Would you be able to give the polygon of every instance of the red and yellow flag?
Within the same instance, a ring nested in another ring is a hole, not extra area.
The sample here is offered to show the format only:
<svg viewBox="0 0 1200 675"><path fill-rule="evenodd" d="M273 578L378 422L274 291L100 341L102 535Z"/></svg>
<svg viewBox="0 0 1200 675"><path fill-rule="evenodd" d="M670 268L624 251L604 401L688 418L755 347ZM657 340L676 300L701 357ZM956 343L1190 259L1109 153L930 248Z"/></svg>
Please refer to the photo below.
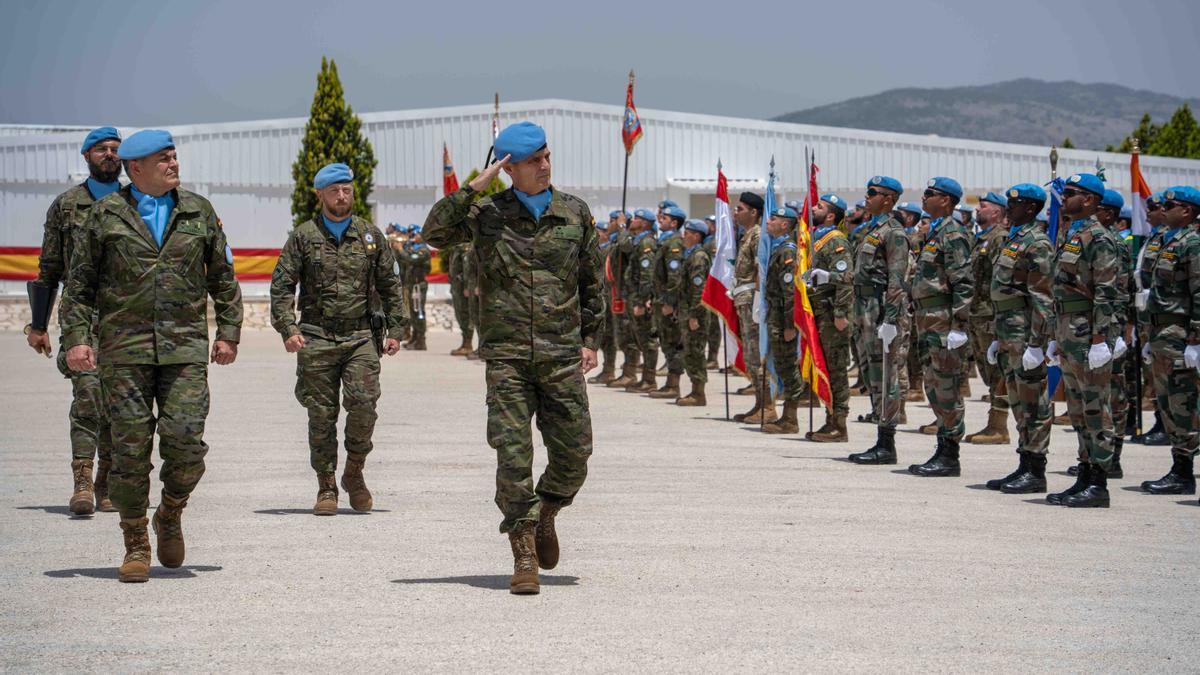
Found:
<svg viewBox="0 0 1200 675"><path fill-rule="evenodd" d="M795 295L793 321L801 335L798 359L801 377L810 385L827 407L833 406L828 369L820 342L813 309L807 293L806 274L811 267L814 248L809 227L811 208L818 198L817 179L816 175L818 170L815 163L809 163L809 185L798 227L798 253L794 278Z"/></svg>
<svg viewBox="0 0 1200 675"><path fill-rule="evenodd" d="M643 132L633 99L633 91L634 75L631 70L627 91L627 99L621 133L627 155L631 153L636 142L642 138Z"/></svg>
<svg viewBox="0 0 1200 675"><path fill-rule="evenodd" d="M443 147L443 185L444 195L448 195L454 193L459 189L459 185L446 144L444 142Z"/></svg>

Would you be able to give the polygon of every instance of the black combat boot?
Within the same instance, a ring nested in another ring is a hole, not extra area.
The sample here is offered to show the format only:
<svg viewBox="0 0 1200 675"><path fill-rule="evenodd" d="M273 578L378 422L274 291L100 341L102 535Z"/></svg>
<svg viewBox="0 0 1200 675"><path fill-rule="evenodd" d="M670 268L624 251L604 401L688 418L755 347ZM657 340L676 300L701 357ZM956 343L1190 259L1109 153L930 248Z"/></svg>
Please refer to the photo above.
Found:
<svg viewBox="0 0 1200 675"><path fill-rule="evenodd" d="M1123 479L1123 469L1120 462L1123 449L1124 437L1117 435L1114 439L1114 451L1111 466L1107 473L1107 478L1118 479Z"/></svg>
<svg viewBox="0 0 1200 675"><path fill-rule="evenodd" d="M1023 494L1044 493L1048 490L1045 475L1047 456L1027 453L1026 464L1026 470L1000 486L1000 490L1006 494Z"/></svg>
<svg viewBox="0 0 1200 675"><path fill-rule="evenodd" d="M1075 494L1064 497L1061 503L1065 506L1075 508L1108 508L1110 504L1110 497L1107 488L1107 472L1098 465L1090 464L1088 472L1090 480L1088 485L1083 489Z"/></svg>
<svg viewBox="0 0 1200 675"><path fill-rule="evenodd" d="M1193 473L1193 459L1191 455L1172 454L1173 463L1169 472L1161 478L1155 481L1145 481L1140 485L1143 490L1152 494L1196 494L1196 482Z"/></svg>
<svg viewBox="0 0 1200 675"><path fill-rule="evenodd" d="M851 454L848 458L851 462L858 464L869 464L880 465L897 463L895 444L895 429L881 426L878 429L877 443L873 447L864 452Z"/></svg>
<svg viewBox="0 0 1200 675"><path fill-rule="evenodd" d="M1078 465L1078 470L1076 476L1076 482L1064 492L1058 493L1052 493L1047 495L1046 499L1048 503L1062 506L1064 499L1081 491L1088 486L1090 479L1090 465L1082 460Z"/></svg>
<svg viewBox="0 0 1200 675"><path fill-rule="evenodd" d="M910 474L926 477L955 477L960 476L961 470L959 462L959 442L939 437L937 451L926 463L919 465L911 465L908 470Z"/></svg>
<svg viewBox="0 0 1200 675"><path fill-rule="evenodd" d="M1138 436L1131 438L1131 442L1145 445L1160 446L1169 444L1169 440L1167 437L1160 413L1155 411L1155 422L1151 429Z"/></svg>
<svg viewBox="0 0 1200 675"><path fill-rule="evenodd" d="M1028 470L1028 460L1030 453L1023 451L1018 451L1019 460L1018 467L1013 471L1004 477L987 481L985 485L987 489L994 490L1000 490L1002 485L1011 481Z"/></svg>

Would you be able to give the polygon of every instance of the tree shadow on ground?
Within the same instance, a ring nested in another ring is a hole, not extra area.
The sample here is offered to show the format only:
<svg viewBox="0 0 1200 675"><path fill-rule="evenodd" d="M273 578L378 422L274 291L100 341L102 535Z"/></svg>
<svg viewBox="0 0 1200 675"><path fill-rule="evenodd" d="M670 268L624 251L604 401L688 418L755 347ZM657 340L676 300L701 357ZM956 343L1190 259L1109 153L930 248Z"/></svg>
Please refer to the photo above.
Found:
<svg viewBox="0 0 1200 675"><path fill-rule="evenodd" d="M253 511L255 513L269 515L313 515L312 508L270 508ZM350 515L359 516L368 515L371 513L389 513L391 510L383 509L372 509L369 513L359 512L349 508L338 508L337 515Z"/></svg>
<svg viewBox="0 0 1200 675"><path fill-rule="evenodd" d="M110 580L118 580L118 566L97 568L76 568L45 571L44 575L48 577L65 579L79 577ZM204 565L185 565L174 569L157 566L151 567L150 575L152 579L176 579L195 578L198 573L219 571L224 569L220 566Z"/></svg>
<svg viewBox="0 0 1200 675"><path fill-rule="evenodd" d="M398 579L392 580L392 583L409 585L416 584L457 584L492 590L508 590L511 577L507 575L467 575L459 576L428 578ZM549 576L545 575L539 575L540 584L546 586L578 586L579 577L564 575Z"/></svg>

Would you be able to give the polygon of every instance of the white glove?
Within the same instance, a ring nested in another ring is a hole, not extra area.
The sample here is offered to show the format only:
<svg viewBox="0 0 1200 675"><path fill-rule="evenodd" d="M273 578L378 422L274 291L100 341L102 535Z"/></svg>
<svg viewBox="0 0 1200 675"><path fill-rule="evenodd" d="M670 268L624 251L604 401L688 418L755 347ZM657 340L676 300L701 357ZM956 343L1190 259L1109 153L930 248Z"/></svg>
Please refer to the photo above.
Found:
<svg viewBox="0 0 1200 675"><path fill-rule="evenodd" d="M1138 311L1146 311L1148 304L1148 300L1150 293L1150 289L1137 291L1135 294L1135 306Z"/></svg>
<svg viewBox="0 0 1200 675"><path fill-rule="evenodd" d="M1184 351L1184 357L1185 365L1190 368L1195 368L1200 370L1200 345L1187 345Z"/></svg>
<svg viewBox="0 0 1200 675"><path fill-rule="evenodd" d="M1098 344L1092 344L1087 355L1089 366L1091 370L1097 370L1112 360L1112 352L1105 341Z"/></svg>
<svg viewBox="0 0 1200 675"><path fill-rule="evenodd" d="M998 364L998 349L1000 345L998 341L992 341L988 348L986 356L987 362L994 365Z"/></svg>
<svg viewBox="0 0 1200 675"><path fill-rule="evenodd" d="M1152 363L1152 359L1151 355L1150 344L1147 342L1143 347L1141 354L1143 362L1149 365Z"/></svg>
<svg viewBox="0 0 1200 675"><path fill-rule="evenodd" d="M1046 357L1048 361L1048 365L1056 367L1061 363L1058 351L1058 344L1056 340L1051 340L1046 349Z"/></svg>
<svg viewBox="0 0 1200 675"><path fill-rule="evenodd" d="M890 323L885 323L880 325L877 331L878 337L883 341L885 349L889 348L897 334L897 330L896 326Z"/></svg>
<svg viewBox="0 0 1200 675"><path fill-rule="evenodd" d="M815 268L810 271L810 279L812 282L810 285L815 287L829 282L830 273L824 269Z"/></svg>
<svg viewBox="0 0 1200 675"><path fill-rule="evenodd" d="M1042 349L1037 347L1027 346L1022 357L1022 362L1023 368L1027 371L1034 370L1045 363L1045 355Z"/></svg>
<svg viewBox="0 0 1200 675"><path fill-rule="evenodd" d="M968 340L968 336L963 332L955 330L951 330L947 336L947 347L952 350L956 349L966 344Z"/></svg>
<svg viewBox="0 0 1200 675"><path fill-rule="evenodd" d="M1114 359L1119 358L1128 351L1128 347L1122 336L1118 336L1114 344L1112 351L1112 358Z"/></svg>

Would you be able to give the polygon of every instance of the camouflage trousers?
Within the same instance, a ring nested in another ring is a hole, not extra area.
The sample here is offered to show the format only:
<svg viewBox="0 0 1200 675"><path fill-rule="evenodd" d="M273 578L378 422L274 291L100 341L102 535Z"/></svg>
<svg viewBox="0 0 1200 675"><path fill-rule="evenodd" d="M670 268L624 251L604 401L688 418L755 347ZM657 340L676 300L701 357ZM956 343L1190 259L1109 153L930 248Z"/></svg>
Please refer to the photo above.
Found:
<svg viewBox="0 0 1200 675"><path fill-rule="evenodd" d="M1096 370L1090 368L1087 357L1091 344L1090 318L1084 314L1073 313L1060 315L1057 319L1056 331L1061 363L1062 378L1070 421L1079 436L1079 459L1096 464L1106 470L1110 468L1113 452L1113 424L1110 405L1110 384L1112 369L1106 365Z"/></svg>
<svg viewBox="0 0 1200 675"><path fill-rule="evenodd" d="M91 459L97 457L104 462L111 458L112 443L107 410L99 374L95 371L85 372L71 371L66 363L66 350L60 348L56 362L60 373L72 381L73 397L69 412L70 436L72 459Z"/></svg>
<svg viewBox="0 0 1200 675"><path fill-rule="evenodd" d="M886 371L883 364L884 346L877 334L879 319L882 315L880 299L873 296L857 296L855 317L858 322L859 352L865 358L866 374L865 380L871 393L873 411L879 416L880 426L895 429L900 408L900 397L898 377L899 365L898 360L903 351L902 345L909 339L909 318L902 312L897 326L897 334L889 348Z"/></svg>
<svg viewBox="0 0 1200 675"><path fill-rule="evenodd" d="M640 355L640 350L631 308L627 303L624 312L613 315L617 326L617 344L624 356L625 363L630 363Z"/></svg>
<svg viewBox="0 0 1200 675"><path fill-rule="evenodd" d="M683 359L685 371L693 385L706 383L707 379L706 357L705 352L708 341L709 327L717 319L706 312L699 322L699 329L692 331L688 325L688 330L684 334L684 352Z"/></svg>
<svg viewBox="0 0 1200 675"><path fill-rule="evenodd" d="M1001 371L1001 366L988 363L986 355L991 343L996 338L993 330L991 317L971 317L969 327L969 345L981 378L988 389L991 403L991 409L999 411L1007 411L1009 407L1009 400L1007 396L997 396L997 389L1002 382L1006 382L1007 378ZM1020 366L1020 354L1016 364Z"/></svg>
<svg viewBox="0 0 1200 675"><path fill-rule="evenodd" d="M947 336L951 329L950 307L944 306L917 310L915 324L921 336L921 341L928 349L928 361L924 370L924 385L926 397L937 421L939 438L948 441L960 442L965 432L964 417L964 404L960 391L963 375L963 360L968 348L966 344L956 349L949 349L946 345Z"/></svg>
<svg viewBox="0 0 1200 675"><path fill-rule="evenodd" d="M850 331L848 326L846 330L839 331L834 324L832 315L824 312L817 317L818 332L822 349L829 374L833 414L839 416L849 415L849 401L850 395L848 374L850 350Z"/></svg>
<svg viewBox="0 0 1200 675"><path fill-rule="evenodd" d="M759 341L759 328L753 317L753 298L756 293L747 292L735 298L735 307L738 316L743 358L746 368L746 375L756 387L760 384L759 374L761 367L761 360L758 347Z"/></svg>
<svg viewBox="0 0 1200 675"><path fill-rule="evenodd" d="M635 339L636 346L642 357L642 367L651 371L656 370L658 361L659 347L652 310L646 308L640 316L633 314L632 308L627 304L626 311L630 313L630 322Z"/></svg>
<svg viewBox="0 0 1200 675"><path fill-rule="evenodd" d="M487 402L488 413L487 430L488 443L497 453L496 491L495 502L504 516L499 530L505 534L521 521L537 521L542 501L563 506L569 505L584 483L587 475L587 462L592 452L592 432L587 392L579 359L544 361L510 360L488 360L486 364ZM533 444L531 424L534 418L547 451L547 465L535 488L532 480Z"/></svg>
<svg viewBox="0 0 1200 675"><path fill-rule="evenodd" d="M109 493L112 502L124 519L145 517L149 504L150 478L154 433L158 433L162 466L159 475L165 495L182 499L190 495L205 471L204 459L209 447L202 440L210 401L205 362L167 365L105 364L100 365L100 377L110 417L112 440L112 464L109 476Z"/></svg>
<svg viewBox="0 0 1200 675"><path fill-rule="evenodd" d="M1173 326L1158 328L1151 341L1152 370L1156 404L1159 411L1174 454L1181 457L1190 456L1200 445L1200 416L1197 411L1198 399L1197 370L1185 366L1183 357L1186 341L1184 328Z"/></svg>
<svg viewBox="0 0 1200 675"><path fill-rule="evenodd" d="M339 389L342 394L342 405L346 409L345 446L348 453L367 455L373 448L372 437L377 417L376 404L380 396L380 359L370 336L359 337L337 341L306 335L306 344L297 354L297 381L295 389L296 398L308 410L309 424L310 465L318 473L332 473L337 469L338 457L337 423L339 412Z"/></svg>
<svg viewBox="0 0 1200 675"><path fill-rule="evenodd" d="M708 360L719 362L719 356L723 334L722 323L721 319L714 315L708 316L707 347Z"/></svg>
<svg viewBox="0 0 1200 675"><path fill-rule="evenodd" d="M1034 370L1024 370L1022 359L1027 343L1026 339L1001 339L997 355L997 364L1007 388L1007 407L1011 407L1016 424L1018 436L1017 450L1045 456L1048 450L1052 416L1047 391L1047 368L1044 363Z"/></svg>
<svg viewBox="0 0 1200 675"><path fill-rule="evenodd" d="M804 393L803 381L800 375L797 359L798 339L798 333L790 340L785 340L780 329L773 326L769 328L770 333L769 338L770 354L776 373L784 386L782 392L785 402L798 403Z"/></svg>
<svg viewBox="0 0 1200 675"><path fill-rule="evenodd" d="M598 350L604 357L604 364L605 368L614 367L619 340L619 331L618 316L612 313L610 288L605 284L604 291L606 301L605 316L606 320L598 337Z"/></svg>
<svg viewBox="0 0 1200 675"><path fill-rule="evenodd" d="M1110 407L1113 426L1114 440L1119 437L1123 437L1129 412L1130 403L1125 372L1127 363L1133 358L1128 351L1119 358L1114 358L1111 363L1112 373L1110 384Z"/></svg>
<svg viewBox="0 0 1200 675"><path fill-rule="evenodd" d="M469 298L463 295L465 285L451 276L450 289L451 293L453 312L461 334L464 339L469 342L473 337L474 333L471 315Z"/></svg>
<svg viewBox="0 0 1200 675"><path fill-rule="evenodd" d="M908 350L906 355L905 364L908 372L917 376L923 378L923 374L929 358L928 345L922 342L917 331L912 331L912 337L907 346ZM911 376L908 381L911 385Z"/></svg>
<svg viewBox="0 0 1200 675"><path fill-rule="evenodd" d="M406 296L410 309L410 317L409 324L411 328L412 339L424 338L426 334L427 323L426 318L426 305L428 286L428 282L421 282L412 286L405 287Z"/></svg>
<svg viewBox="0 0 1200 675"><path fill-rule="evenodd" d="M657 331L660 345L669 374L680 374L684 373L683 352L683 336L684 332L678 318L678 309L669 315L663 315L661 310L662 304L655 302L654 307L654 314L658 327Z"/></svg>

